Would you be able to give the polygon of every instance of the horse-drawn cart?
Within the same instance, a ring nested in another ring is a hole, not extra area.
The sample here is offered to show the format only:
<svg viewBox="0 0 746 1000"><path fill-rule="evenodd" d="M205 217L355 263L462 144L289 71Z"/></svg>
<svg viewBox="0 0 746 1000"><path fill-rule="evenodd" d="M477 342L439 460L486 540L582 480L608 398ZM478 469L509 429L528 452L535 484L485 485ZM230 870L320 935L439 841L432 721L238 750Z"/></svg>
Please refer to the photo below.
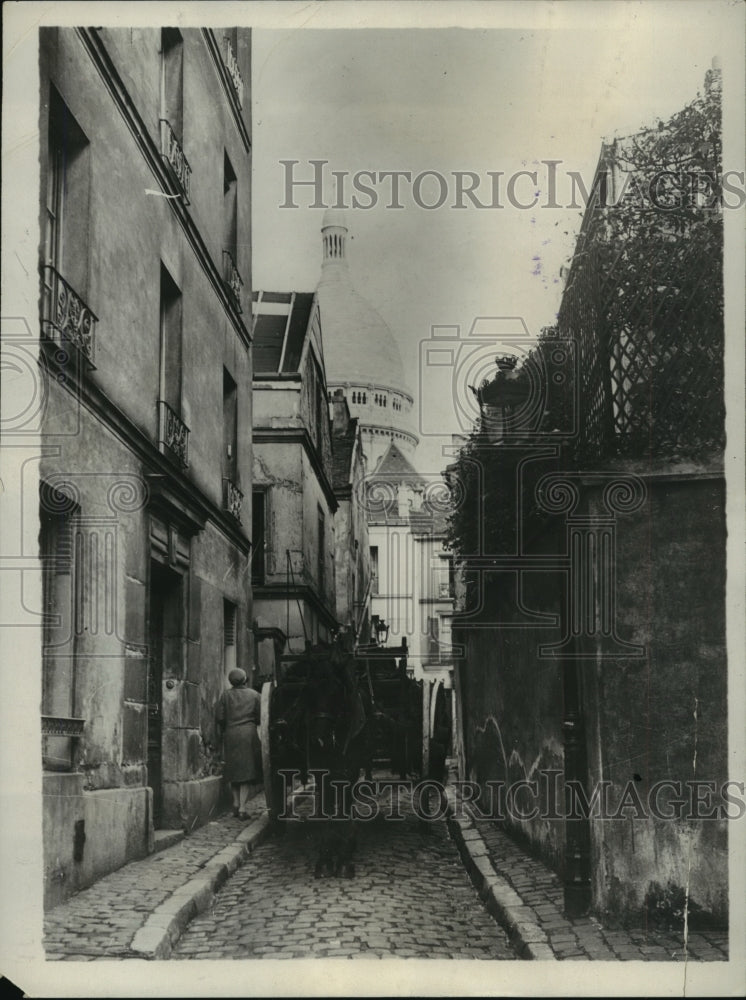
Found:
<svg viewBox="0 0 746 1000"><path fill-rule="evenodd" d="M262 686L262 759L267 807L274 820L283 813L291 772L305 785L311 772L324 769L353 783L362 774L372 780L375 770L385 770L397 776L418 778L428 776L433 719L430 682L416 681L407 672L407 643L395 648L372 644L347 650L342 639L333 644L310 647L301 655L282 658L279 675Z"/></svg>

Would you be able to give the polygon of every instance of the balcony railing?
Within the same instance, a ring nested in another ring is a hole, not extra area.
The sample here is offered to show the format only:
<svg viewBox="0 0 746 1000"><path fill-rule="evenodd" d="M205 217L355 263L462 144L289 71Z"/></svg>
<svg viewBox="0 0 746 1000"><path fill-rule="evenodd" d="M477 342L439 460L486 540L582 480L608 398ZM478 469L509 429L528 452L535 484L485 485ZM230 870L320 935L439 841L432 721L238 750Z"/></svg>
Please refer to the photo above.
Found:
<svg viewBox="0 0 746 1000"><path fill-rule="evenodd" d="M242 108L243 100L243 91L244 85L242 76L238 65L237 58L230 40L228 37L224 37L224 58L225 66L231 79L235 92L238 105Z"/></svg>
<svg viewBox="0 0 746 1000"><path fill-rule="evenodd" d="M183 468L188 467L188 450L189 428L169 405L164 400L158 400L159 416L159 445L161 450L171 454Z"/></svg>
<svg viewBox="0 0 746 1000"><path fill-rule="evenodd" d="M76 741L82 738L84 731L85 719L79 718L59 717L42 715L41 720L42 748L42 760L45 771L68 772L72 770L74 766Z"/></svg>
<svg viewBox="0 0 746 1000"><path fill-rule="evenodd" d="M180 144L169 122L164 119L160 119L161 133L161 152L169 165L181 189L185 203L189 205L191 169Z"/></svg>
<svg viewBox="0 0 746 1000"><path fill-rule="evenodd" d="M42 325L44 336L56 343L72 343L92 365L94 352L94 336L97 317L82 299L52 265L44 265L45 298Z"/></svg>
<svg viewBox="0 0 746 1000"><path fill-rule="evenodd" d="M224 281L233 299L238 313L242 312L241 305L241 288L243 285L243 281L236 267L233 255L227 250L223 250L224 277Z"/></svg>
<svg viewBox="0 0 746 1000"><path fill-rule="evenodd" d="M81 718L76 718L49 716L43 715L41 718L41 730L43 736L54 736L78 738L83 735L85 720Z"/></svg>
<svg viewBox="0 0 746 1000"><path fill-rule="evenodd" d="M240 516L243 498L243 493L231 479L223 478L224 496L224 509L234 517L238 523L242 523Z"/></svg>

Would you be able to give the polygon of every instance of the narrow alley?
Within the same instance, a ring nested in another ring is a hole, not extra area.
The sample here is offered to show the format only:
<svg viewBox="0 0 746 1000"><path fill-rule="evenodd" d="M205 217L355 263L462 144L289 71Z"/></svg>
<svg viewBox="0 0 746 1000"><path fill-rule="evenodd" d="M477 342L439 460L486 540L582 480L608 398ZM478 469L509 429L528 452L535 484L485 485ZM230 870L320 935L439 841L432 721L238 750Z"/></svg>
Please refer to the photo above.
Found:
<svg viewBox="0 0 746 1000"><path fill-rule="evenodd" d="M318 840L313 821L287 821L283 834L260 845L217 895L212 906L193 921L172 952L175 959L307 958L312 957L387 958L516 959L505 932L483 908L443 821L425 823L412 813L411 802L402 794L402 821L387 820L382 813L368 823L359 822L354 879L313 877Z"/></svg>

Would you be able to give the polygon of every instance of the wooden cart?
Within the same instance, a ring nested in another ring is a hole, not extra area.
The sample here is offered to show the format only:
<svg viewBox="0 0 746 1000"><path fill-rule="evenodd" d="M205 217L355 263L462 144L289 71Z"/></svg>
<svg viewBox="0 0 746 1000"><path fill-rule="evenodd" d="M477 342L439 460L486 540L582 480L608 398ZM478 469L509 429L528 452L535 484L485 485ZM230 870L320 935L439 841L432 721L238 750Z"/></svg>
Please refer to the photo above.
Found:
<svg viewBox="0 0 746 1000"><path fill-rule="evenodd" d="M324 645L310 647L300 656L286 656L281 659L279 676L264 683L261 694L261 736L264 783L268 810L274 819L283 812L287 784L280 771L299 771L301 782L306 783L309 771L313 768L312 733L305 706L309 688L325 676L332 656L356 686L365 715L366 752L361 762L366 778L374 778L374 771L386 770L399 777L421 778L428 775L434 703L431 699L432 683L414 680L407 672L407 641L402 646L390 647L371 644L346 652Z"/></svg>

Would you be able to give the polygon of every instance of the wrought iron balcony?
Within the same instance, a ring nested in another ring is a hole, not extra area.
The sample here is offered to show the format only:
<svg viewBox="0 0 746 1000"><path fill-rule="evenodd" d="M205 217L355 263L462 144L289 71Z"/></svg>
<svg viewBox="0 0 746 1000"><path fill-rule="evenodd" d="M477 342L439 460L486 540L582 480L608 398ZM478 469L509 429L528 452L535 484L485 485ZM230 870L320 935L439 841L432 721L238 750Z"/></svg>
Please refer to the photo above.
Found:
<svg viewBox="0 0 746 1000"><path fill-rule="evenodd" d="M244 86L243 79L238 64L237 58L232 46L230 39L226 36L224 39L224 63L232 82L235 92L238 105L242 108L243 100L243 90Z"/></svg>
<svg viewBox="0 0 746 1000"><path fill-rule="evenodd" d="M164 119L160 119L161 133L161 152L169 165L182 191L185 203L189 204L191 169L180 144L169 122Z"/></svg>
<svg viewBox="0 0 746 1000"><path fill-rule="evenodd" d="M161 450L172 455L184 469L188 466L188 450L189 428L169 405L164 400L158 400L159 418L159 445Z"/></svg>
<svg viewBox="0 0 746 1000"><path fill-rule="evenodd" d="M88 306L52 265L45 265L43 269L44 273L45 295L43 310L42 329L44 336L56 343L72 343L92 365L94 352L94 335L97 318Z"/></svg>
<svg viewBox="0 0 746 1000"><path fill-rule="evenodd" d="M54 736L78 738L82 736L86 719L78 718L60 717L41 715L41 727L42 737Z"/></svg>
<svg viewBox="0 0 746 1000"><path fill-rule="evenodd" d="M224 494L224 509L229 513L241 524L241 519L240 515L243 498L243 493L231 479L223 478Z"/></svg>
<svg viewBox="0 0 746 1000"><path fill-rule="evenodd" d="M83 737L85 719L41 715L42 750L42 763L45 771L64 772L71 772L74 768L77 741Z"/></svg>
<svg viewBox="0 0 746 1000"><path fill-rule="evenodd" d="M241 314L241 288L243 285L243 281L235 265L234 259L232 255L228 250L223 250L224 277L224 281L234 301L237 311Z"/></svg>

